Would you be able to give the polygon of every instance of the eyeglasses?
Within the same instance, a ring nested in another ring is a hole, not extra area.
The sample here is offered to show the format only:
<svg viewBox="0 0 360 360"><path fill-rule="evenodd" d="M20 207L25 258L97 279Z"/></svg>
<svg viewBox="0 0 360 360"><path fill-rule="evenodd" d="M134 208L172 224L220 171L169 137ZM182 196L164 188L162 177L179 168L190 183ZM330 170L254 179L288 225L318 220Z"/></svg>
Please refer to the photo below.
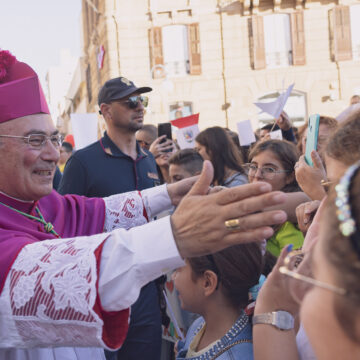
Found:
<svg viewBox="0 0 360 360"><path fill-rule="evenodd" d="M293 171L291 170L277 170L274 168L269 166L261 167L261 168L256 165L251 163L248 163L243 165L245 171L248 176L253 177L255 176L258 170L260 170L261 176L265 179L272 180L278 172L279 173L289 173Z"/></svg>
<svg viewBox="0 0 360 360"><path fill-rule="evenodd" d="M289 253L286 257L284 261L284 265L279 268L280 273L284 274L290 279L297 280L296 284L289 284L288 288L294 300L300 304L305 294L314 286L320 287L324 289L328 290L340 295L348 295L349 293L346 289L335 286L331 284L320 281L316 279L312 276L311 265L311 253L304 253L300 250L296 250Z"/></svg>
<svg viewBox="0 0 360 360"><path fill-rule="evenodd" d="M63 136L59 134L48 136L44 134L32 134L28 136L3 135L0 135L0 137L7 138L16 138L24 140L25 143L29 145L34 149L38 149L42 148L45 144L47 140L51 140L50 141L55 148L59 148L61 145L63 141Z"/></svg>
<svg viewBox="0 0 360 360"><path fill-rule="evenodd" d="M148 105L148 97L144 96L131 96L126 100L124 101L120 100L116 100L116 102L122 103L126 103L129 108L130 109L134 109L138 107L139 103L141 103L145 109Z"/></svg>

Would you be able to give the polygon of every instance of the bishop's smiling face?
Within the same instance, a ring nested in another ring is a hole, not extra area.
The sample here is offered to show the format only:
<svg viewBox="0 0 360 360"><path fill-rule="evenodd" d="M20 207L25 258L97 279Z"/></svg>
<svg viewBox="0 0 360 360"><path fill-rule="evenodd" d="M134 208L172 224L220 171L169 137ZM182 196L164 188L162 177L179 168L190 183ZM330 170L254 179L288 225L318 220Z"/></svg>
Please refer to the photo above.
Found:
<svg viewBox="0 0 360 360"><path fill-rule="evenodd" d="M59 159L59 148L53 145L50 141L46 141L40 148L33 148L22 139L16 138L0 138L0 191L10 196L23 200L37 200L49 194L52 190L52 184L57 162ZM49 114L35 114L16 119L0 124L0 135L27 136L31 134L44 134L48 136L58 133Z"/></svg>

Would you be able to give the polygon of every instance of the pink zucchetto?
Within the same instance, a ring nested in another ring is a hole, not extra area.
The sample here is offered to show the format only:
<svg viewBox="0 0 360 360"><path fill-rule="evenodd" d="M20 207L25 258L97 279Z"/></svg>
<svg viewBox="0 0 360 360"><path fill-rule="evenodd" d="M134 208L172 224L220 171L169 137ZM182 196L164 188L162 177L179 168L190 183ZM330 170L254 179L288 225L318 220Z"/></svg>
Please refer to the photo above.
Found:
<svg viewBox="0 0 360 360"><path fill-rule="evenodd" d="M24 63L17 61L15 57L11 55L9 51L0 50L0 123L15 119L21 117L38 113L43 113L50 114L46 100L37 75L31 67Z"/></svg>

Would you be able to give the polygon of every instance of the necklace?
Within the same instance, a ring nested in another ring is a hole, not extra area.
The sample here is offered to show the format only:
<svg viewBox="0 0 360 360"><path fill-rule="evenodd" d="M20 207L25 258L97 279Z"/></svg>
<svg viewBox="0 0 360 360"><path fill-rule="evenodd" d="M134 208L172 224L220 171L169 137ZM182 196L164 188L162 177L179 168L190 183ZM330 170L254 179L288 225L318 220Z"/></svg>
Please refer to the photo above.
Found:
<svg viewBox="0 0 360 360"><path fill-rule="evenodd" d="M44 225L44 230L45 228L46 233L51 233L57 237L57 238L61 238L60 237L54 229L54 227L51 222L46 222L38 207L34 208L37 213L39 217L34 216L21 211L10 206L1 202L0 203L1 204L8 208L13 210L18 213L26 217L36 221L39 222Z"/></svg>

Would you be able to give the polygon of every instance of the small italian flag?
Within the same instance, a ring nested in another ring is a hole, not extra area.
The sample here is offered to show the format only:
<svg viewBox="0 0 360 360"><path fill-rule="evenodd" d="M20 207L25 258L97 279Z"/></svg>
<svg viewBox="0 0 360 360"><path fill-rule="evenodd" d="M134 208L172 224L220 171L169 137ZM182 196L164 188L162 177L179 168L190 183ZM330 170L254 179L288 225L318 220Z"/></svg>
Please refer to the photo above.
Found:
<svg viewBox="0 0 360 360"><path fill-rule="evenodd" d="M185 117L179 118L175 120L170 121L172 125L178 128L176 133L178 144L181 149L190 148L194 148L195 144L195 139L199 132L198 122L199 120L199 113Z"/></svg>

